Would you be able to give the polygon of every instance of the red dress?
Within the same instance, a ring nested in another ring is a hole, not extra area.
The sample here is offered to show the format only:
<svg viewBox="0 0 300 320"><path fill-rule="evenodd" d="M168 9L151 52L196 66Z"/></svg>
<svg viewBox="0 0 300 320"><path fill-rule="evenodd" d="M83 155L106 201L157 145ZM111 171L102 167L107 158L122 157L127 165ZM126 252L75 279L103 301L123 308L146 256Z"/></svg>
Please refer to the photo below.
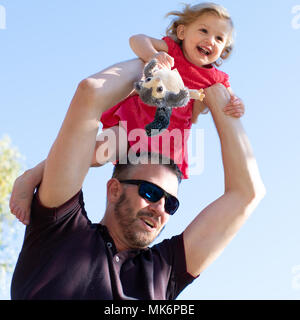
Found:
<svg viewBox="0 0 300 320"><path fill-rule="evenodd" d="M146 136L144 129L145 125L153 121L156 108L143 103L137 95L127 98L119 103L102 114L101 121L104 129L119 125L122 120L121 124L127 131L129 147L134 151L151 151L158 152L174 160L177 164L183 175L184 180L188 178L188 164L187 143L192 123L191 121L193 105L194 100L191 99L185 107L173 108L169 128L159 135L152 137ZM212 66L211 68L205 68L199 67L189 62L184 56L180 46L169 37L162 38L168 44L168 54L174 58L174 66L179 72L186 87L190 89L197 89L206 88L216 83L221 83L226 87L230 87L228 75Z"/></svg>

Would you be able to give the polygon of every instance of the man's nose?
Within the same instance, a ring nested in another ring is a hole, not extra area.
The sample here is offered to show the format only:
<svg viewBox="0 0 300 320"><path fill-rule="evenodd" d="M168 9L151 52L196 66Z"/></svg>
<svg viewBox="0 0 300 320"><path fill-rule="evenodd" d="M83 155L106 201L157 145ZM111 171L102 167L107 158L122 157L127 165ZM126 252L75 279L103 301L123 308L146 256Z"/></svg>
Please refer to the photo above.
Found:
<svg viewBox="0 0 300 320"><path fill-rule="evenodd" d="M163 197L158 201L150 204L150 208L157 212L160 215L165 213L165 197Z"/></svg>

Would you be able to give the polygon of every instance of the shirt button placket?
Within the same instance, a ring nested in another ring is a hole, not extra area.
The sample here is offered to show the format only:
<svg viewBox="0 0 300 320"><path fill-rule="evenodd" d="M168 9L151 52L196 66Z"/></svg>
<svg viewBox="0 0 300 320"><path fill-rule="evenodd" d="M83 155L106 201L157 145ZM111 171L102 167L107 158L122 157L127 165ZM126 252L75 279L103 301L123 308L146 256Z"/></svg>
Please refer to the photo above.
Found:
<svg viewBox="0 0 300 320"><path fill-rule="evenodd" d="M107 246L108 248L112 248L112 243L111 242L107 242Z"/></svg>

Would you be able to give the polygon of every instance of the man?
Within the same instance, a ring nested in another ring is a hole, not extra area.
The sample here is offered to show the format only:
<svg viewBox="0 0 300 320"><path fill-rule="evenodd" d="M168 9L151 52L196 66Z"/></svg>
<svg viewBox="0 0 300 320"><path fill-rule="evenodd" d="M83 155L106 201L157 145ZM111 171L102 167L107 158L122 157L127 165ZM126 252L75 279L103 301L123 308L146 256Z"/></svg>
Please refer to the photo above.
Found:
<svg viewBox="0 0 300 320"><path fill-rule="evenodd" d="M225 176L225 190L223 195L203 210L186 229L182 234L160 243L152 248L147 247L156 238L178 206L177 197L179 178L175 165L156 164L118 165L107 185L107 208L101 224L91 224L86 215L81 188L92 159L101 114L130 93L134 81L138 80L142 72L143 64L139 59L118 64L82 81L77 89L57 138L52 147L46 161L42 182L33 201L30 224L27 228L23 247L14 274L12 284L12 299L175 299L182 289L196 278L208 265L214 261L238 231L264 194L264 187L247 138L239 120L225 115L222 109L229 102L229 96L222 84L206 89L206 103L211 112L220 138Z"/></svg>

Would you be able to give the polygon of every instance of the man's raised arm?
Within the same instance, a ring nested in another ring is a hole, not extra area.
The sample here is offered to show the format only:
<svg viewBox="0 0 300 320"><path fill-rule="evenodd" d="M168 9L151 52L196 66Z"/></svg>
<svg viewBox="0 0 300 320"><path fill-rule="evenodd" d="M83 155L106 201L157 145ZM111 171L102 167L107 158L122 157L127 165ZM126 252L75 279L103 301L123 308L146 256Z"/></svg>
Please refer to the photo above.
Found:
<svg viewBox="0 0 300 320"><path fill-rule="evenodd" d="M103 112L117 103L130 94L133 88L133 82L139 80L142 74L143 64L141 60L137 59L117 64L84 80L79 84L71 103L61 128L46 160L44 173L41 185L39 191L39 196L44 206L56 207L62 204L69 199L81 189L85 177L90 166L94 150L99 124L99 120Z"/></svg>
<svg viewBox="0 0 300 320"><path fill-rule="evenodd" d="M197 276L211 263L217 258L226 246L232 239L244 223L249 215L255 208L259 202L264 196L265 190L249 141L239 119L224 115L223 109L228 102L230 97L224 86L217 84L205 90L205 103L210 109L220 138L224 170L225 184L225 190L223 195L204 209L184 231L184 243L186 255L187 269L190 274Z"/></svg>

